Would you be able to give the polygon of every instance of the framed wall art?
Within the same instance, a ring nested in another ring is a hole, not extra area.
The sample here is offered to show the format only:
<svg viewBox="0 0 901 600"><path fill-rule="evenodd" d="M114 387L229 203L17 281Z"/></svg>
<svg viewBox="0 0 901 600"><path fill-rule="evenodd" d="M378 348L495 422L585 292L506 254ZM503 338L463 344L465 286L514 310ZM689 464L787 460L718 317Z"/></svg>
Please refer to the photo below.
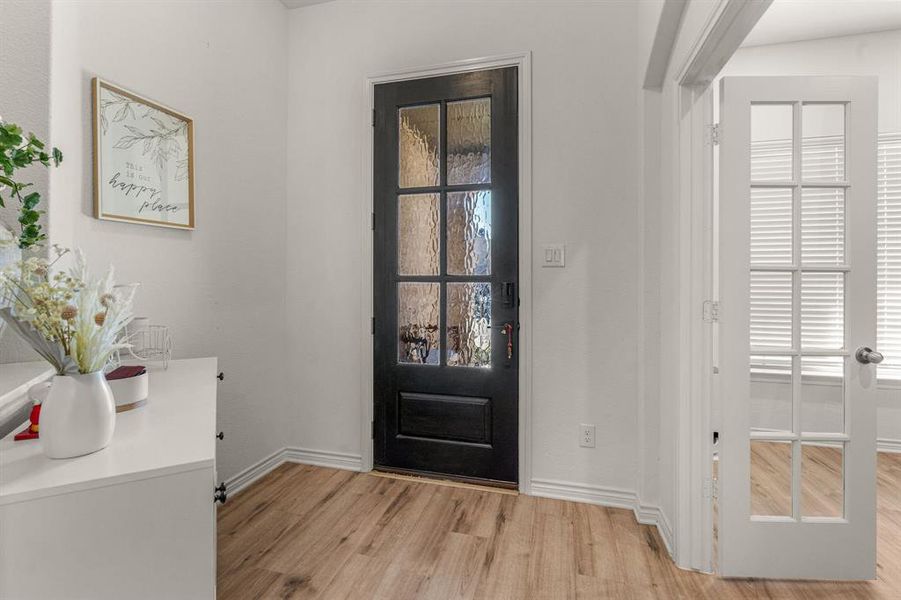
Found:
<svg viewBox="0 0 901 600"><path fill-rule="evenodd" d="M186 229L194 229L194 170L193 119L98 78L93 78L94 187L94 215L99 219L130 222L148 225Z"/></svg>

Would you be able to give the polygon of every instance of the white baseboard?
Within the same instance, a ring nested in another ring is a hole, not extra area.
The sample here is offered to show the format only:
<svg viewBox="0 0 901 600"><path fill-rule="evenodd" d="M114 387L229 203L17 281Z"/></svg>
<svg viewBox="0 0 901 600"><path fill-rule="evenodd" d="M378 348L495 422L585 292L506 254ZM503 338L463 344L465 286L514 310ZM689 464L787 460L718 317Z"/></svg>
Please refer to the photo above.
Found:
<svg viewBox="0 0 901 600"><path fill-rule="evenodd" d="M877 452L896 453L901 453L901 440L884 438L877 438Z"/></svg>
<svg viewBox="0 0 901 600"><path fill-rule="evenodd" d="M635 492L628 490L605 488L598 486L555 480L531 479L531 495L549 498L594 504L614 508L622 508L632 510L637 521L642 524L655 525L666 547L667 552L672 556L673 540L673 534L670 524L659 507L641 504Z"/></svg>
<svg viewBox="0 0 901 600"><path fill-rule="evenodd" d="M286 447L274 453L226 480L226 484L229 495L235 494L244 489L282 464L288 462L305 464L347 470L360 471L362 467L362 460L360 455L302 448L296 448Z"/></svg>

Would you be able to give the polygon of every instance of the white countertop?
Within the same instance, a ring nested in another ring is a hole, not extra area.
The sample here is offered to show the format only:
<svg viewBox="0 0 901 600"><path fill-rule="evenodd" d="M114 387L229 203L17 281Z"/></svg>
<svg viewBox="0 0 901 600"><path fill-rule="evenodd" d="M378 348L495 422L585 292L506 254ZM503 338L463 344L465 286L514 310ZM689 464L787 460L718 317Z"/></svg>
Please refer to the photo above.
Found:
<svg viewBox="0 0 901 600"><path fill-rule="evenodd" d="M40 440L13 441L14 432L0 441L0 505L174 473L212 466L215 460L215 418L217 358L201 358L170 361L168 370L150 369L150 394L146 405L130 411L117 414L116 428L111 444L99 452L71 459L55 460L46 458L41 451Z"/></svg>

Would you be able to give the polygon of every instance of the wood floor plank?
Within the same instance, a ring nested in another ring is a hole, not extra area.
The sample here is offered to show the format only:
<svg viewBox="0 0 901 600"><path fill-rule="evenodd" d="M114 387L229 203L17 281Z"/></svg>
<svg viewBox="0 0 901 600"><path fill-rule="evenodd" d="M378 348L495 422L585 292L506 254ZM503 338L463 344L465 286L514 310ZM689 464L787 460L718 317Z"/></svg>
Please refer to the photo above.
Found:
<svg viewBox="0 0 901 600"><path fill-rule="evenodd" d="M226 600L262 599L435 600L632 600L901 599L901 455L879 454L879 579L874 582L818 582L733 580L677 569L670 559L655 528L637 524L631 511L527 496L499 494L477 488L455 487L293 464L283 465L233 498L219 510L219 598ZM817 456L810 482L811 490L834 481L828 455ZM815 509L828 510L838 502L836 495L822 495ZM772 506L781 499L762 498Z"/></svg>

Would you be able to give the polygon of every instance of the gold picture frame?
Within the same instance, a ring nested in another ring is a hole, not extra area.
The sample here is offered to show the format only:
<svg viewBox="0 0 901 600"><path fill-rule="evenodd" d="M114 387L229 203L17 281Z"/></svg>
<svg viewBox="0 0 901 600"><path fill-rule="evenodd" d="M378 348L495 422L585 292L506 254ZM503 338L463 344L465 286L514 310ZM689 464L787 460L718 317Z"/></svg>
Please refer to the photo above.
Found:
<svg viewBox="0 0 901 600"><path fill-rule="evenodd" d="M190 230L195 228L194 183L194 119L133 92L96 77L92 79L93 134L94 216L98 219Z"/></svg>

